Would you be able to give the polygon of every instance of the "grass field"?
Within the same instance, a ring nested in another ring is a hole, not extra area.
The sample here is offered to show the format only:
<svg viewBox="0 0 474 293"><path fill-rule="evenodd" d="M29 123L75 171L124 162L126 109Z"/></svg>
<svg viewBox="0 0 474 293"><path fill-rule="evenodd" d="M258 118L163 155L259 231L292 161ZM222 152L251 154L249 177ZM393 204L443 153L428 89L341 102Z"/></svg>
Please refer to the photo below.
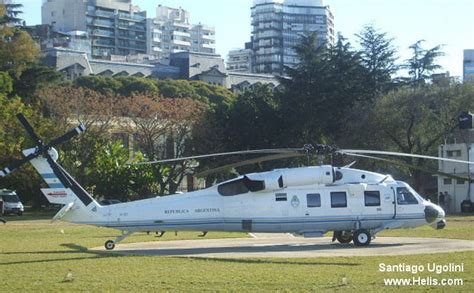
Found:
<svg viewBox="0 0 474 293"><path fill-rule="evenodd" d="M426 290L474 292L474 252L466 252L442 254L388 257L354 257L297 259L209 259L145 256L123 256L90 253L87 248L103 245L105 240L113 238L118 232L112 230L58 223L51 223L47 220L36 220L36 216L25 217L11 217L6 225L0 224L0 292L37 291L47 292L56 291L139 291L236 291L240 292L259 291L331 291L346 290L359 291ZM466 239L474 239L474 216L449 218L446 230L436 231L430 228L387 231L380 235L411 237L440 237ZM408 273L382 273L378 271L379 263L392 264L426 265L433 262L439 264L464 263L464 272L440 274L425 272L415 275ZM463 286L449 287L428 286L402 287L386 287L382 281L387 277L410 278L414 276L418 277L447 278L458 278L463 280ZM180 233L176 238L172 232L158 241L182 239L197 239L198 233ZM140 234L129 237L125 242L157 241L152 235ZM217 238L228 237L246 237L246 234L218 233L209 233L207 237ZM68 273L72 274L72 282L64 278Z"/></svg>

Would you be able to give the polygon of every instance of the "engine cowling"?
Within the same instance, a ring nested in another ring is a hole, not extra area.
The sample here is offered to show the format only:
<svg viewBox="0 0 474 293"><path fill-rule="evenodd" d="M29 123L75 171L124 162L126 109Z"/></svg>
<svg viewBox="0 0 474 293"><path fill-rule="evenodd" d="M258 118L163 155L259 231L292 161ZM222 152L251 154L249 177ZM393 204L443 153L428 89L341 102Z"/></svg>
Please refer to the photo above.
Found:
<svg viewBox="0 0 474 293"><path fill-rule="evenodd" d="M287 169L278 169L270 172L250 174L245 176L253 181L263 181L264 190L276 190L291 186L299 186L319 184L332 184L337 180L337 176L336 172L332 166L318 166L316 167L310 167Z"/></svg>

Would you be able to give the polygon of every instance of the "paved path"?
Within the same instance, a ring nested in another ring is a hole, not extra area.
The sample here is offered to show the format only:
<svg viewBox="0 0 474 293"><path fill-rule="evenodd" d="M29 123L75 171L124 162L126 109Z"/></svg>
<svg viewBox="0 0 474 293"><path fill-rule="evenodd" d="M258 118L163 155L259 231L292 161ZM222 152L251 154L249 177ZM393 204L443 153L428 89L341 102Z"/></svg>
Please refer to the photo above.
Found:
<svg viewBox="0 0 474 293"><path fill-rule="evenodd" d="M161 241L141 243L121 244L116 246L114 253L136 255L183 256L225 258L263 258L267 257L278 258L338 257L357 256L372 256L405 255L433 253L441 253L474 250L474 241L464 240L425 238L381 237L373 240L369 247L362 248L349 244L332 243L330 238L300 238L285 234L254 234L252 238L222 239L186 240L174 241ZM103 247L90 249L99 252L106 252Z"/></svg>

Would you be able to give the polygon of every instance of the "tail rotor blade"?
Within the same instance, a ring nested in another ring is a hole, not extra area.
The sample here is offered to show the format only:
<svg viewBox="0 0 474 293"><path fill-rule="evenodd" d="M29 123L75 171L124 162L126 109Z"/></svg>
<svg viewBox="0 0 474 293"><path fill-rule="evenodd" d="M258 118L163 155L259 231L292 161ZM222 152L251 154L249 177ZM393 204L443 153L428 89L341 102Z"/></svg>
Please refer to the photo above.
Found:
<svg viewBox="0 0 474 293"><path fill-rule="evenodd" d="M73 129L62 136L57 138L53 140L47 145L47 149L56 145L67 141L76 136L80 134L86 130L86 127L82 124L79 125L79 126L74 129Z"/></svg>
<svg viewBox="0 0 474 293"><path fill-rule="evenodd" d="M24 164L28 162L38 156L39 154L35 152L29 155L24 158L17 161L16 161L8 167L0 171L0 177L4 177L6 176Z"/></svg>
<svg viewBox="0 0 474 293"><path fill-rule="evenodd" d="M34 141L38 147L42 148L43 146L42 142L35 132L34 130L26 118L22 113L18 113L16 116L23 126L27 132Z"/></svg>

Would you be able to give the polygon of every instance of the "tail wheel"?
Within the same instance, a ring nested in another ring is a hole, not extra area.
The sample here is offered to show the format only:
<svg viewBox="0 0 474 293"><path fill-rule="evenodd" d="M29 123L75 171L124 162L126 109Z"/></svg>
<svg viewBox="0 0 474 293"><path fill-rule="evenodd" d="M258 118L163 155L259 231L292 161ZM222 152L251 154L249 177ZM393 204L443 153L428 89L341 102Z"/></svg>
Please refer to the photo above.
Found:
<svg viewBox="0 0 474 293"><path fill-rule="evenodd" d="M104 244L106 250L113 250L115 247L115 242L113 240L109 240L105 242L105 246Z"/></svg>
<svg viewBox="0 0 474 293"><path fill-rule="evenodd" d="M350 243L353 239L353 233L350 231L341 231L337 234L336 238L338 241L339 242L342 244Z"/></svg>
<svg viewBox="0 0 474 293"><path fill-rule="evenodd" d="M364 229L358 229L360 230L356 230L353 237L354 244L357 246L361 246L362 247L367 246L370 244L371 240L371 236L370 232Z"/></svg>

